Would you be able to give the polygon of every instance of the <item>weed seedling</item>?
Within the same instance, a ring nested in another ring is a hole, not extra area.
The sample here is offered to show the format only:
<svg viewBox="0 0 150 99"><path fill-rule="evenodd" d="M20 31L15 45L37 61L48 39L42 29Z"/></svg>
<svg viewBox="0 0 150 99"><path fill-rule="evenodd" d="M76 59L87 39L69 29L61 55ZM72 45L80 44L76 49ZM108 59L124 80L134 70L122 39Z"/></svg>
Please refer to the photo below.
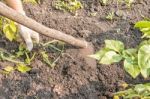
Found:
<svg viewBox="0 0 150 99"><path fill-rule="evenodd" d="M39 3L40 5L40 0L23 0L24 3L30 3L35 4Z"/></svg>
<svg viewBox="0 0 150 99"><path fill-rule="evenodd" d="M76 13L77 10L83 8L83 7L80 1L76 0L57 0L55 3L54 7L59 10L66 11L73 13Z"/></svg>
<svg viewBox="0 0 150 99"><path fill-rule="evenodd" d="M49 57L46 51L46 49L45 49L42 51L40 51L40 55L42 56L42 60L49 66L53 68L54 66L55 68L56 63L60 58L61 54L62 55L64 48L64 43L61 42L57 40L54 40L43 44L40 44L44 47L42 48L50 48L60 53L58 57L54 60L52 61ZM60 49L56 47L55 48L55 43L57 43L63 48Z"/></svg>
<svg viewBox="0 0 150 99"><path fill-rule="evenodd" d="M130 8L132 3L135 1L133 0L125 0L126 5Z"/></svg>
<svg viewBox="0 0 150 99"><path fill-rule="evenodd" d="M111 20L113 20L115 15L113 10L112 12L111 10L111 13L110 11L106 17L106 19L113 21Z"/></svg>

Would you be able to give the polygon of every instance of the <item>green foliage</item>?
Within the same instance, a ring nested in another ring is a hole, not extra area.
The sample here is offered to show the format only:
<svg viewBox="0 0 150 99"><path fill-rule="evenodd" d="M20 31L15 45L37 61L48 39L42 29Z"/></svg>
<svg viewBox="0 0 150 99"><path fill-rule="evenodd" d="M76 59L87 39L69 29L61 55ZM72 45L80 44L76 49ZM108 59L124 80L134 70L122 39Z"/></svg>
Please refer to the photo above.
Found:
<svg viewBox="0 0 150 99"><path fill-rule="evenodd" d="M150 83L145 83L147 84L139 84L131 86L131 88L129 88L123 91L118 92L113 95L115 95L114 99L120 99L117 97L122 97L124 99L150 99Z"/></svg>
<svg viewBox="0 0 150 99"><path fill-rule="evenodd" d="M125 59L124 62L124 67L125 71L126 71L134 78L136 78L140 73L140 69L137 63L135 62L137 61L133 62L135 61Z"/></svg>
<svg viewBox="0 0 150 99"><path fill-rule="evenodd" d="M2 30L6 38L11 41L16 40L18 35L17 31L17 27L15 23L15 22L12 21L6 18L2 17L0 17L0 30Z"/></svg>
<svg viewBox="0 0 150 99"><path fill-rule="evenodd" d="M150 38L150 21L140 21L136 23L134 27L137 28L141 29L140 30L143 34L142 38Z"/></svg>
<svg viewBox="0 0 150 99"><path fill-rule="evenodd" d="M109 0L100 0L100 1L103 5L107 5L108 1Z"/></svg>
<svg viewBox="0 0 150 99"><path fill-rule="evenodd" d="M124 58L124 67L125 71L129 73L133 78L136 78L140 73L140 69L138 65L137 54L137 49L135 49L131 48L133 49L128 49L123 51L122 54Z"/></svg>
<svg viewBox="0 0 150 99"><path fill-rule="evenodd" d="M96 54L92 55L89 56L98 60L100 64L111 64L117 62L121 62L119 61L124 60L124 67L125 71L129 73L133 78L136 78L141 73L144 78L148 78L150 74L150 40L145 40L139 44L139 46L137 48L125 49L124 44L122 42L115 40L105 40L105 46L102 50L98 51ZM144 38L145 37L149 38L150 26L150 22L148 21L140 21L135 24L135 27L140 29L144 34Z"/></svg>
<svg viewBox="0 0 150 99"><path fill-rule="evenodd" d="M119 61L124 60L124 67L125 71L129 73L133 78L135 78L141 73L144 78L147 78L149 76L150 62L150 53L149 48L150 50L150 45L143 45L139 50L135 49L124 49L124 44L122 42L115 40L105 40L105 48L104 48L95 54L93 55L91 55L89 56L98 60L100 64L104 64L108 65L116 62L121 62Z"/></svg>
<svg viewBox="0 0 150 99"><path fill-rule="evenodd" d="M105 40L105 48L104 48L98 52L94 55L90 55L90 57L94 58L100 61L98 62L101 64L107 64L105 65L111 64L115 62L117 62L121 61L122 57L119 53L124 49L124 46L122 42L113 40Z"/></svg>
<svg viewBox="0 0 150 99"><path fill-rule="evenodd" d="M106 19L107 19L112 21L113 20L115 15L113 11L111 11L111 13L110 11L106 17Z"/></svg>
<svg viewBox="0 0 150 99"><path fill-rule="evenodd" d="M126 6L130 8L131 6L135 0L99 0L102 5L109 5L113 3L114 3L118 6L117 7L120 5L125 4Z"/></svg>
<svg viewBox="0 0 150 99"><path fill-rule="evenodd" d="M110 51L106 52L102 58L101 57L100 63L103 64L111 64L115 62L119 62L122 58L121 56L114 51Z"/></svg>
<svg viewBox="0 0 150 99"><path fill-rule="evenodd" d="M100 61L99 62L99 63L104 64L111 64L115 62L119 62L122 58L122 56L118 54L120 53L121 53L121 52L124 48L124 44L122 42L114 40L105 40L105 48L104 48L98 52L94 55L90 55L90 57L94 58Z"/></svg>
<svg viewBox="0 0 150 99"><path fill-rule="evenodd" d="M121 53L124 49L124 44L122 42L114 40L105 40L105 46L106 44L105 48L115 51L119 53Z"/></svg>
<svg viewBox="0 0 150 99"><path fill-rule="evenodd" d="M135 1L133 0L125 0L126 5L129 7L131 7L131 4Z"/></svg>
<svg viewBox="0 0 150 99"><path fill-rule="evenodd" d="M22 57L26 56L25 57L24 61L26 65L27 64L30 65L32 60L34 59L35 55L35 53L33 53L33 54L30 58L29 54L31 54L26 48L24 44L20 44L19 46L19 50L20 51L16 52L16 56L17 58Z"/></svg>
<svg viewBox="0 0 150 99"><path fill-rule="evenodd" d="M17 70L22 73L25 73L31 70L32 69L24 64L18 64L15 66L8 66L3 69L4 70L3 73L8 74L9 74L14 71Z"/></svg>
<svg viewBox="0 0 150 99"><path fill-rule="evenodd" d="M16 66L13 67L9 66L4 68L2 72L2 73L7 74L11 73L12 71L17 70L21 72L22 73L24 73L32 69L29 67L28 67L35 58L35 54L36 56L37 54L30 52L27 50L24 44L20 44L17 52L16 50L13 54L11 53L10 53L4 49L1 49L0 47L0 61L7 61L15 64ZM60 55L62 54L64 47L64 43L61 42L56 40L55 40L39 45L40 46L38 51L37 53L42 56L42 61L43 61L49 66L53 68L56 64L56 62L60 59ZM48 56L48 52L45 50L49 48L52 49L60 53L60 54L57 58L52 61L51 60ZM62 49L60 49L54 46L56 45L52 44L53 43L57 43L58 41L59 45L60 47L61 45Z"/></svg>
<svg viewBox="0 0 150 99"><path fill-rule="evenodd" d="M143 78L147 78L150 74L150 45L145 45L141 46L141 47L138 52L138 64L141 70L141 74L145 77Z"/></svg>
<svg viewBox="0 0 150 99"><path fill-rule="evenodd" d="M22 73L25 73L31 70L31 68L23 64L18 64L16 69Z"/></svg>
<svg viewBox="0 0 150 99"><path fill-rule="evenodd" d="M2 73L8 74L17 69L19 71L22 73L24 73L31 70L30 67L26 66L29 65L31 61L33 58L34 57L30 58L29 58L28 54L27 56L24 61L24 62L21 61L15 58L21 58L27 54L27 51L23 51L23 47L21 47L23 45L20 45L19 49L20 48L20 49L17 53L17 54L13 55L9 53L8 52L1 49L0 52L0 60L4 61L8 61L16 64L16 66L15 67L9 66L8 66L3 69L5 71ZM19 52L21 54L18 54ZM27 60L29 61L26 61Z"/></svg>
<svg viewBox="0 0 150 99"><path fill-rule="evenodd" d="M21 0L25 3L30 3L35 4L40 3L40 0Z"/></svg>
<svg viewBox="0 0 150 99"><path fill-rule="evenodd" d="M72 13L76 12L78 9L83 8L83 7L80 1L76 0L58 0L55 2L55 6L54 6L56 9L64 11L68 11Z"/></svg>
<svg viewBox="0 0 150 99"><path fill-rule="evenodd" d="M51 67L54 67L55 64L52 64L52 63L49 58L48 55L45 51L42 51L41 54L43 61Z"/></svg>
<svg viewBox="0 0 150 99"><path fill-rule="evenodd" d="M8 66L4 68L4 71L8 74L15 70L14 67L10 66Z"/></svg>

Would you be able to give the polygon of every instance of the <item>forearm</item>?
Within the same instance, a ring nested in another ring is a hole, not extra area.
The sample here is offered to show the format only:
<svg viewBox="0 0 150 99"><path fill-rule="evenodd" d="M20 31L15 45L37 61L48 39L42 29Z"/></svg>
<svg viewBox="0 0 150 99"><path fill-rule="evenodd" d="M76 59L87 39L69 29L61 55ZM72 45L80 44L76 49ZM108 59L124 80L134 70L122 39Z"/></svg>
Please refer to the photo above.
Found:
<svg viewBox="0 0 150 99"><path fill-rule="evenodd" d="M23 11L23 6L21 0L5 0L8 6L9 6L19 12L23 14L25 14L24 9Z"/></svg>

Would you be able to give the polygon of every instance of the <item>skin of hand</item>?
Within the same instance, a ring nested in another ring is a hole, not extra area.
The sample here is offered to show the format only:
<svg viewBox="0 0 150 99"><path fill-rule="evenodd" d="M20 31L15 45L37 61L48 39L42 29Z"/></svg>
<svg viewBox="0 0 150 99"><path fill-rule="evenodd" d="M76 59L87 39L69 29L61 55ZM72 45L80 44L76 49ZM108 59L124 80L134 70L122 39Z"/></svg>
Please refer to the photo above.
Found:
<svg viewBox="0 0 150 99"><path fill-rule="evenodd" d="M39 43L39 34L36 32L20 24L18 24L18 28L21 35L25 42L27 46L27 48L30 52L33 48L33 45L32 38L37 42L35 43ZM24 15L26 15L23 9L23 6L21 0L5 0L8 6L9 6L20 13Z"/></svg>

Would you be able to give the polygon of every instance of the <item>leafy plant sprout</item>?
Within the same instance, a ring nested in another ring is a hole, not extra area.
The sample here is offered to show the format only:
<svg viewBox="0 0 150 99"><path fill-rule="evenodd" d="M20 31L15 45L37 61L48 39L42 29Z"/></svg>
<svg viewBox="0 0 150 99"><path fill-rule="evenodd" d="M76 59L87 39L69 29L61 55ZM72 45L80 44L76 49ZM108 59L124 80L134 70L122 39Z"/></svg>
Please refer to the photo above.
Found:
<svg viewBox="0 0 150 99"><path fill-rule="evenodd" d="M80 1L76 0L56 0L56 2L54 2L54 7L59 10L66 11L73 13L76 13L77 10L83 8L83 7Z"/></svg>
<svg viewBox="0 0 150 99"><path fill-rule="evenodd" d="M96 54L92 55L89 56L98 60L100 64L107 64L105 65L111 64L117 62L121 62L119 61L124 60L124 67L126 71L127 72L134 78L135 78L141 73L144 78L146 78L150 75L149 71L150 71L150 53L149 48L150 50L150 40L144 40L144 41L140 43L140 45L136 48L125 49L125 47L123 43L119 41L115 40L105 40L105 47L99 51ZM142 38L150 38L150 22L148 21L140 21L135 24L135 28L138 28L143 32L144 36L143 34Z"/></svg>
<svg viewBox="0 0 150 99"><path fill-rule="evenodd" d="M21 0L25 3L30 3L35 4L40 3L40 0Z"/></svg>
<svg viewBox="0 0 150 99"><path fill-rule="evenodd" d="M113 21L111 20L113 20L115 15L113 10L112 12L111 10L111 13L110 11L106 17L106 19Z"/></svg>
<svg viewBox="0 0 150 99"><path fill-rule="evenodd" d="M148 78L150 75L150 37L150 21L140 21L136 23L134 27L137 28L141 29L140 30L143 34L142 38L147 38L147 39L142 41L137 48L133 48L125 49L125 48L124 44L120 41L116 40L105 40L105 47L103 48L95 54L88 56L98 60L100 64L106 64L106 65L115 63L120 61L123 60L124 68L126 72L130 74L133 78L136 78L140 73L144 78ZM124 91L120 91L114 94L114 99L119 99L119 97L123 97L123 99L131 99L135 98L140 99L150 99L150 83L146 83L148 84L138 84Z"/></svg>
<svg viewBox="0 0 150 99"><path fill-rule="evenodd" d="M133 0L125 0L126 5L130 8L132 3L135 1Z"/></svg>

